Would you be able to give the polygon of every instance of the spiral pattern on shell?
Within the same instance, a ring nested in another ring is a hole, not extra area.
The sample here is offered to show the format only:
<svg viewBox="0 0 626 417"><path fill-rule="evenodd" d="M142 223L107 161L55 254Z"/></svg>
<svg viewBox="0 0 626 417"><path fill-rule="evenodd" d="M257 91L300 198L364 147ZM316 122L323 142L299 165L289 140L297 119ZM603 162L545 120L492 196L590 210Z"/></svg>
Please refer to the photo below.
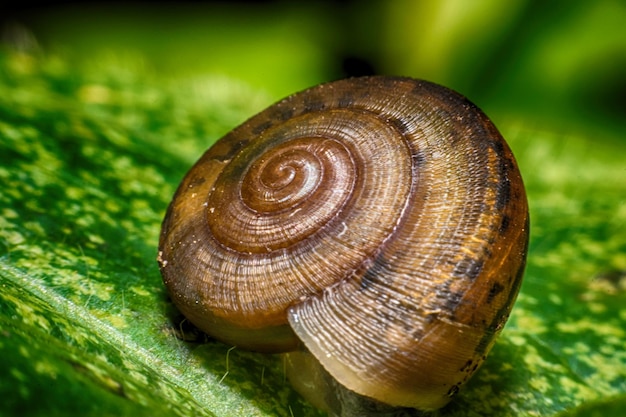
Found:
<svg viewBox="0 0 626 417"><path fill-rule="evenodd" d="M327 83L288 97L254 117L225 136L203 155L181 182L164 221L158 256L165 284L181 312L204 331L225 342L259 351L285 351L304 345L339 383L358 393L394 405L431 409L442 406L480 365L506 320L520 286L527 248L528 214L523 184L511 151L493 125L475 105L451 90L426 82L403 78L369 77Z"/></svg>

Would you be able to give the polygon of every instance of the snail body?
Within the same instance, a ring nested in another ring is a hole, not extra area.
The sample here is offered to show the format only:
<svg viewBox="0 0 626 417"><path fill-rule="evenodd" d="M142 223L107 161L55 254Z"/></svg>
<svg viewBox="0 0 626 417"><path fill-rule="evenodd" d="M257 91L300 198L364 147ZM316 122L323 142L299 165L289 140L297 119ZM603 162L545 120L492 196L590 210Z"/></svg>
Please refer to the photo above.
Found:
<svg viewBox="0 0 626 417"><path fill-rule="evenodd" d="M522 281L528 242L528 208L522 180L510 149L489 119L471 102L449 89L424 81L391 77L364 77L323 84L288 97L248 120L213 145L188 172L176 192L162 225L158 259L165 284L176 306L193 324L220 341L248 349L267 352L297 351L292 356L295 368L308 367L300 357L314 358L325 378L364 399L395 406L430 410L442 407L480 366L508 318ZM350 415L344 406L313 400L338 414ZM311 387L311 379L295 385Z"/></svg>

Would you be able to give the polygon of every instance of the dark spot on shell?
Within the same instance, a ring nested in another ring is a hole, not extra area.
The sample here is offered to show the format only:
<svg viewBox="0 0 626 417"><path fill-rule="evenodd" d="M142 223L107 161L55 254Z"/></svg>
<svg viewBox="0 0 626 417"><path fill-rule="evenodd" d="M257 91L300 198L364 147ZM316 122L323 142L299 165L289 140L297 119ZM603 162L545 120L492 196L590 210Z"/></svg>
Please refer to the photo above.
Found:
<svg viewBox="0 0 626 417"><path fill-rule="evenodd" d="M423 328L415 327L417 328L413 329L412 333L410 333L413 340L417 341L421 340L424 335L424 330Z"/></svg>
<svg viewBox="0 0 626 417"><path fill-rule="evenodd" d="M487 328L481 340L474 351L478 354L482 354L489 345L493 338L493 334L499 332L502 328L507 319L518 291L524 272L526 259L524 256L522 262L514 277L509 278L511 285L508 290L507 299L502 302L501 307L494 316L492 321ZM490 290L487 302L490 303L497 294L496 291L501 292L502 289L498 290L495 285L503 286L496 283ZM528 241L528 234L525 245L521 252L523 254L527 253ZM523 256L519 254L511 254L511 256ZM528 221L525 227L528 227Z"/></svg>
<svg viewBox="0 0 626 417"><path fill-rule="evenodd" d="M510 199L511 188L509 179L505 176L503 176L501 181L497 183L496 210L503 210L507 205Z"/></svg>
<svg viewBox="0 0 626 417"><path fill-rule="evenodd" d="M273 122L268 120L257 125L252 129L252 133L255 135L259 135L260 134L264 131L271 127L273 123L271 123Z"/></svg>
<svg viewBox="0 0 626 417"><path fill-rule="evenodd" d="M452 313L456 310L457 307L460 303L464 294L462 291L458 291L460 292L448 292L447 297L445 303L446 310Z"/></svg>
<svg viewBox="0 0 626 417"><path fill-rule="evenodd" d="M473 359L469 359L460 370L460 372L464 372L468 370L466 369L469 369L473 363Z"/></svg>
<svg viewBox="0 0 626 417"><path fill-rule="evenodd" d="M434 288L436 297L440 302L444 309L443 314L447 316L453 317L455 311L457 307L460 303L464 294L460 291L454 292L450 290L450 286L453 280L447 280L443 283L438 285Z"/></svg>
<svg viewBox="0 0 626 417"><path fill-rule="evenodd" d="M449 397L452 397L456 395L459 391L459 387L458 384L456 384L452 386L447 393L448 398Z"/></svg>
<svg viewBox="0 0 626 417"><path fill-rule="evenodd" d="M472 280L476 279L476 278L480 273L482 270L484 263L485 262L481 259L476 260L472 259L467 263L469 263L467 271L467 276Z"/></svg>
<svg viewBox="0 0 626 417"><path fill-rule="evenodd" d="M403 135L407 134L409 132L409 128L406 123L402 120L397 118L390 118L388 119L387 120L387 124L391 125Z"/></svg>
<svg viewBox="0 0 626 417"><path fill-rule="evenodd" d="M503 142L499 138L499 136L497 136L493 139L492 144L493 148L497 154L499 158L501 165L505 165L507 157L506 159L504 156L504 146Z"/></svg>
<svg viewBox="0 0 626 417"><path fill-rule="evenodd" d="M487 299L487 303L491 303L495 297L503 291L505 287L499 283L497 282L492 285L492 286L489 291L488 297Z"/></svg>
<svg viewBox="0 0 626 417"><path fill-rule="evenodd" d="M367 289L372 286L379 285L386 281L381 267L377 262L373 262L364 272L361 277L360 285L361 289Z"/></svg>
<svg viewBox="0 0 626 417"><path fill-rule="evenodd" d="M458 263L455 267L453 271L454 276L462 277L466 277L472 280L476 279L482 270L484 263L484 259L477 259L470 257L466 257Z"/></svg>
<svg viewBox="0 0 626 417"><path fill-rule="evenodd" d="M367 269L363 275L361 277L360 284L360 288L363 290L367 289L378 282L378 278L376 273L371 269Z"/></svg>
<svg viewBox="0 0 626 417"><path fill-rule="evenodd" d="M354 97L350 94L346 94L339 98L338 105L338 107L343 108L350 107L353 105L354 101Z"/></svg>
<svg viewBox="0 0 626 417"><path fill-rule="evenodd" d="M384 255L383 250L374 258L366 261L362 264L360 269L361 273L358 271L355 272L356 275L361 277L360 282L360 287L362 290L367 289L372 286L381 285L389 285L392 278L390 276L386 271L386 266L388 262Z"/></svg>
<svg viewBox="0 0 626 417"><path fill-rule="evenodd" d="M276 112L271 116L281 121L285 121L293 117L294 116L294 112L293 108L289 107L279 107Z"/></svg>
<svg viewBox="0 0 626 417"><path fill-rule="evenodd" d="M214 145L209 150L212 158L216 160L221 162L225 162L231 160L242 148L246 146L249 142L248 140L242 140L234 142L227 140L220 140Z"/></svg>
<svg viewBox="0 0 626 417"><path fill-rule="evenodd" d="M501 235L505 233L507 230L510 224L510 218L508 215L504 215L506 216L503 216L499 229L499 232Z"/></svg>
<svg viewBox="0 0 626 417"><path fill-rule="evenodd" d="M439 313L437 312L427 312L425 318L426 323L431 323L435 321L439 318Z"/></svg>
<svg viewBox="0 0 626 417"><path fill-rule="evenodd" d="M426 159L424 155L423 152L420 151L416 152L412 155L414 166L417 168L422 168L426 161Z"/></svg>
<svg viewBox="0 0 626 417"><path fill-rule="evenodd" d="M488 326L485 330L481 339L474 350L475 354L479 355L483 355L492 342L494 338L494 333L492 329L492 326Z"/></svg>
<svg viewBox="0 0 626 417"><path fill-rule="evenodd" d="M206 181L206 178L203 176L195 176L189 181L188 186L190 188L192 188L198 186L202 184Z"/></svg>
<svg viewBox="0 0 626 417"><path fill-rule="evenodd" d="M306 100L303 104L304 104L304 113L319 111L323 110L326 108L326 104L324 100L320 98L315 97L311 97L311 98Z"/></svg>

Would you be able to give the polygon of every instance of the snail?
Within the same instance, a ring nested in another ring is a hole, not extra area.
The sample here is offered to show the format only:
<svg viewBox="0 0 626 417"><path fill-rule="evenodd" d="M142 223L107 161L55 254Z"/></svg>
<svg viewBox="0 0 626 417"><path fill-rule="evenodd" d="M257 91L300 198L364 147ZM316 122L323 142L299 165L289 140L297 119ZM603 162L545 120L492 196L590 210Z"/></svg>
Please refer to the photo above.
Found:
<svg viewBox="0 0 626 417"><path fill-rule="evenodd" d="M507 320L521 284L527 251L529 227L528 207L523 183L512 152L490 120L470 100L442 86L410 78L375 76L341 80L319 85L288 97L259 113L220 139L195 164L181 182L163 220L158 259L164 282L175 305L197 327L222 342L259 352L287 352L291 379L297 390L312 395L311 401L336 416L398 415L389 410L434 410L445 406L482 363Z"/></svg>

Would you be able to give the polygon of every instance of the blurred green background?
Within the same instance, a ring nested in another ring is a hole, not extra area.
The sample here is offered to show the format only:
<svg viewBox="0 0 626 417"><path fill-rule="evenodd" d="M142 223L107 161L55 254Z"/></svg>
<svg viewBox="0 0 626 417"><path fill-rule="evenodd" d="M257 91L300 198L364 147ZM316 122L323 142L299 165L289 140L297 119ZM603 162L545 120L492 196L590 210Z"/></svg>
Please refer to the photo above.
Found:
<svg viewBox="0 0 626 417"><path fill-rule="evenodd" d="M593 132L594 139L606 132L624 132L626 125L626 3L621 0L578 1L498 0L465 1L461 0L425 1L396 0L392 1L242 2L144 2L121 4L93 3L66 3L38 7L24 2L4 13L4 40L24 48L63 51L80 62L96 65L115 57L122 62L128 59L161 77L225 76L244 81L253 88L265 91L273 101L317 83L347 76L375 73L413 76L441 83L466 95L494 118L522 117L526 125L577 131L583 129Z"/></svg>

